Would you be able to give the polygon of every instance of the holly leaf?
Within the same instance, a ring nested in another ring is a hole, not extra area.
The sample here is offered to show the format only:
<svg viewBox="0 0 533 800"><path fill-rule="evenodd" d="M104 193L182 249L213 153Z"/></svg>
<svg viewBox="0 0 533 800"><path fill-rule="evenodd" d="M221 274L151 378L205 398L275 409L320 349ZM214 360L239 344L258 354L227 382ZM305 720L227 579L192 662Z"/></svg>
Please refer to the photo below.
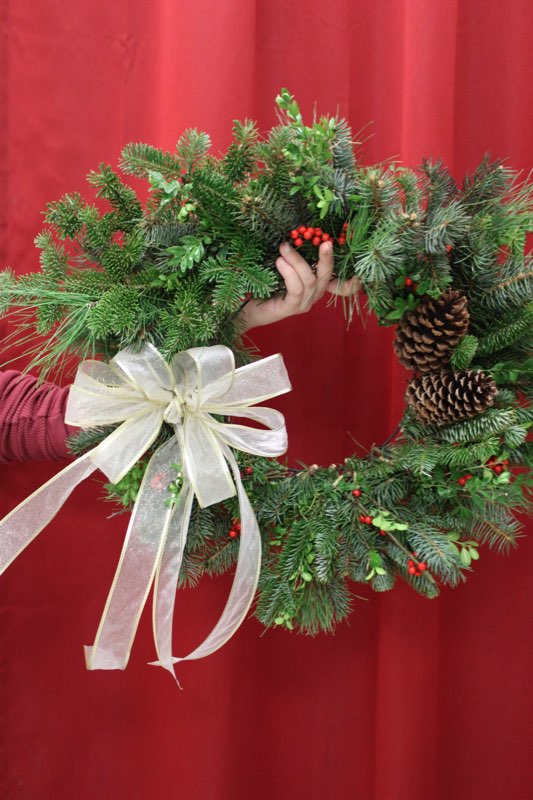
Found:
<svg viewBox="0 0 533 800"><path fill-rule="evenodd" d="M376 571L382 566L382 560L380 554L375 550L369 550L369 564L372 569Z"/></svg>

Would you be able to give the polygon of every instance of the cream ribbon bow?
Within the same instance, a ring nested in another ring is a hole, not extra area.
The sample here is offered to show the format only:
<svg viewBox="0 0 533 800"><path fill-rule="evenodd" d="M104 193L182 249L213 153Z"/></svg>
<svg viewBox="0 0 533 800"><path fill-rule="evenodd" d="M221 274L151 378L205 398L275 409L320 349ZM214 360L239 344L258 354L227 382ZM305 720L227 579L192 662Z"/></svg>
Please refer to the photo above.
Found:
<svg viewBox="0 0 533 800"><path fill-rule="evenodd" d="M158 448L149 461L134 506L118 566L93 646L85 648L87 669L125 669L141 613L154 580L153 627L158 663L174 675L174 662L203 658L221 647L239 627L253 600L260 571L261 543L257 521L241 481L239 469L230 446L252 454L273 457L286 452L287 437L283 414L267 407L253 408L256 404L291 390L282 355L275 355L236 369L232 350L221 345L182 351L168 365L155 347L146 343L139 352L123 349L108 364L92 360L82 362L70 391L66 412L66 423L86 428L122 422L104 441L52 478L0 522L0 574L56 514L76 486L99 467L113 484L121 479L155 441L164 422L173 426L175 435ZM237 494L240 503L241 535L238 560L232 589L220 619L202 644L184 658L172 657L172 624L175 596L194 496L202 508ZM182 464L183 484L177 500L170 508L165 505L168 484L176 478L172 464ZM250 419L265 425L267 430L218 421L212 414Z"/></svg>

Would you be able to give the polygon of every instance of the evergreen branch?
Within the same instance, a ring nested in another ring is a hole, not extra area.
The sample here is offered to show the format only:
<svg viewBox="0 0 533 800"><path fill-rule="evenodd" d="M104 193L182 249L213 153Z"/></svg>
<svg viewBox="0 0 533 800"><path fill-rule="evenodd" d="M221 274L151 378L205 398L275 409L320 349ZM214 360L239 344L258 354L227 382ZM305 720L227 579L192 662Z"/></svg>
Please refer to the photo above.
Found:
<svg viewBox="0 0 533 800"><path fill-rule="evenodd" d="M147 176L150 171L156 171L162 174L167 180L178 179L181 177L183 161L177 156L163 151L147 144L137 143L130 143L123 148L119 163L119 167L127 174L143 178Z"/></svg>

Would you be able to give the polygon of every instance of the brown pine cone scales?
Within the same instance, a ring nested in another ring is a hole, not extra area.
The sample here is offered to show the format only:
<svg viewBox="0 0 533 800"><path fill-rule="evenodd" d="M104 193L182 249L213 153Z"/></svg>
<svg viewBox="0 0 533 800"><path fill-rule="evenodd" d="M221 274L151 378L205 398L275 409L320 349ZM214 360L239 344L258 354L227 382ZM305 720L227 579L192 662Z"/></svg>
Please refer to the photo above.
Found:
<svg viewBox="0 0 533 800"><path fill-rule="evenodd" d="M419 419L425 423L439 426L454 423L481 413L492 405L498 390L492 378L481 371L475 372L471 370L461 371L442 370L412 380L408 387L406 397L409 404Z"/></svg>
<svg viewBox="0 0 533 800"><path fill-rule="evenodd" d="M397 327L394 348L400 362L409 369L422 373L426 373L441 369L449 364L454 349L467 331L469 322L469 315L466 296L455 290L448 290L437 299L426 297L415 310L404 315Z"/></svg>

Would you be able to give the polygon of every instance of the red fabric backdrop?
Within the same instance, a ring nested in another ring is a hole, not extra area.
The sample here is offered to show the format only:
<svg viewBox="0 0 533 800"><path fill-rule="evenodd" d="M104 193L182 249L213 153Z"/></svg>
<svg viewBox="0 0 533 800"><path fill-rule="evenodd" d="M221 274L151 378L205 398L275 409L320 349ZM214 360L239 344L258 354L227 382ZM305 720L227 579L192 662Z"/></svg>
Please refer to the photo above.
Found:
<svg viewBox="0 0 533 800"><path fill-rule="evenodd" d="M98 484L87 482L1 580L1 728L3 796L10 799L105 798L136 800L167 797L207 800L348 797L358 800L500 800L529 798L527 737L531 706L527 654L532 552L526 540L508 559L485 553L467 584L435 601L422 600L405 588L380 597L362 589L351 620L333 637L306 638L275 631L262 637L259 623L250 619L222 652L179 669L185 691L177 690L165 672L145 666L153 657L149 613L145 612L127 672L86 673L81 646L92 642L120 551L125 521L106 519ZM6 0L2 7L2 150L0 154L2 249L0 263L21 272L37 268L34 238L45 202L73 190L88 192L83 176L101 160L115 164L124 142L144 140L170 149L185 126L210 130L216 151L227 145L232 119L255 116L264 130L274 124L274 96L285 85L297 95L305 114L339 110L366 139L362 157L369 162L396 156L413 166L425 155L443 156L457 176L476 165L487 148L519 168L531 168L530 140L533 129L531 2L489 0L336 0L207 1ZM351 435L366 446L385 437L398 417L405 378L393 362L389 335L370 320L346 330L341 310L320 308L255 335L264 355L282 350L295 388L279 405L286 413L293 457L330 464L353 450ZM180 595L175 638L180 652L197 642L215 620L228 590L227 578ZM57 470L59 465L0 466L1 515Z"/></svg>

